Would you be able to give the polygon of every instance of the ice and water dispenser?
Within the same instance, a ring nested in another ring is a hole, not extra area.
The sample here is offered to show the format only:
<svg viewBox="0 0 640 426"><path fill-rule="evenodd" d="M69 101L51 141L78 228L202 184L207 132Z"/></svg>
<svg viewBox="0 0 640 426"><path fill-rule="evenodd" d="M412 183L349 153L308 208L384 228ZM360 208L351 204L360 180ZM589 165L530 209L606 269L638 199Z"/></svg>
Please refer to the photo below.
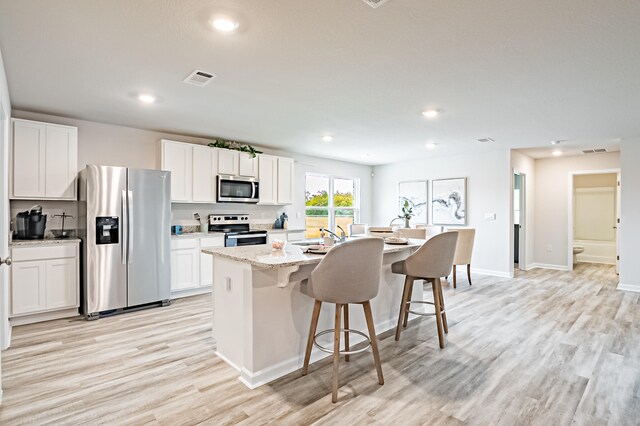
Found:
<svg viewBox="0 0 640 426"><path fill-rule="evenodd" d="M119 217L96 217L96 245L113 244L119 244Z"/></svg>

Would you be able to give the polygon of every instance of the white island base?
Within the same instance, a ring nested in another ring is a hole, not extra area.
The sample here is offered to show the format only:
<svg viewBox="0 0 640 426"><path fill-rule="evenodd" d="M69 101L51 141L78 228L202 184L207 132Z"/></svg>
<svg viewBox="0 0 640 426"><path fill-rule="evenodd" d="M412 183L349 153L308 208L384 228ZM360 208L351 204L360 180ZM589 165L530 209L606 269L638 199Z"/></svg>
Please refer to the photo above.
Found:
<svg viewBox="0 0 640 426"><path fill-rule="evenodd" d="M314 301L300 292L300 281L308 277L323 256L302 254L300 247L288 247L286 252L273 252L267 245L202 250L214 256L213 267L213 335L217 343L216 354L240 372L239 380L251 389L275 380L302 367ZM395 246L385 245L379 293L371 303L377 335L395 327L397 322L404 277L391 272L391 263L405 259L424 241L416 240L405 246ZM350 328L363 331L367 330L362 307L358 305L351 305L349 314ZM318 325L318 331L333 328L335 305L324 303ZM311 358L313 362L330 355L314 348ZM362 341L362 337L352 333L349 341L352 346ZM421 286L414 286L414 299L422 299ZM326 343L332 342L332 334L327 334Z"/></svg>

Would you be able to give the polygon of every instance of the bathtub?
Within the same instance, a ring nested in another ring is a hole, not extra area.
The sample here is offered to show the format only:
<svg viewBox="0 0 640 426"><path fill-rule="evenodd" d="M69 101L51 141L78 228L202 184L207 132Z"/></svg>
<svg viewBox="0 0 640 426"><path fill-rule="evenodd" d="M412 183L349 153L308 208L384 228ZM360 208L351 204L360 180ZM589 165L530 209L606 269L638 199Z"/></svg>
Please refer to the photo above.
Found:
<svg viewBox="0 0 640 426"><path fill-rule="evenodd" d="M615 241L582 240L574 240L573 245L576 246L581 246L585 249L583 253L577 255L577 261L580 262L592 263L615 264L616 262L616 245Z"/></svg>

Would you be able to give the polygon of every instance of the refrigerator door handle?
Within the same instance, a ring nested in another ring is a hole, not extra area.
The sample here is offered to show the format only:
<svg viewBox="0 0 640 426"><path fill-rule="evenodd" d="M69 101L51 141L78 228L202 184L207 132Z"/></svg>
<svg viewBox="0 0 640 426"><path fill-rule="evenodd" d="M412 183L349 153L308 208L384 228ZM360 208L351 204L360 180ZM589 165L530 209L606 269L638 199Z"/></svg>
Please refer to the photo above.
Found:
<svg viewBox="0 0 640 426"><path fill-rule="evenodd" d="M128 255L127 262L130 263L130 255L133 245L133 234L132 230L134 225L132 218L133 218L133 205L132 201L133 199L132 190L127 191L128 218L127 220L129 229L128 236L127 244L128 248Z"/></svg>
<svg viewBox="0 0 640 426"><path fill-rule="evenodd" d="M129 256L128 251L128 242L129 236L128 221L127 202L126 191L122 189L121 194L121 236L121 256L122 264L126 264Z"/></svg>

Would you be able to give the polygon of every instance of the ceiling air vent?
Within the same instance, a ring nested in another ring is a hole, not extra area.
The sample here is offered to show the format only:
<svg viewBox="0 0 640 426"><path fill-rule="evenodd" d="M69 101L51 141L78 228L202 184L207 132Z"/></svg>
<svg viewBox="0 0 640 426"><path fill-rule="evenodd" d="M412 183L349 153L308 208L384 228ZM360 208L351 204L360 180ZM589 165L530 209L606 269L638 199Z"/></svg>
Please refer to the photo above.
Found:
<svg viewBox="0 0 640 426"><path fill-rule="evenodd" d="M385 3L389 1L390 0L363 0L364 2L373 8L375 8L379 7Z"/></svg>
<svg viewBox="0 0 640 426"><path fill-rule="evenodd" d="M477 140L479 141L477 142L484 143L489 143L494 142L496 141L491 138L482 138Z"/></svg>
<svg viewBox="0 0 640 426"><path fill-rule="evenodd" d="M211 82L216 76L212 74L204 71L199 70L195 70L182 81L185 83L190 84L198 86L204 86Z"/></svg>

